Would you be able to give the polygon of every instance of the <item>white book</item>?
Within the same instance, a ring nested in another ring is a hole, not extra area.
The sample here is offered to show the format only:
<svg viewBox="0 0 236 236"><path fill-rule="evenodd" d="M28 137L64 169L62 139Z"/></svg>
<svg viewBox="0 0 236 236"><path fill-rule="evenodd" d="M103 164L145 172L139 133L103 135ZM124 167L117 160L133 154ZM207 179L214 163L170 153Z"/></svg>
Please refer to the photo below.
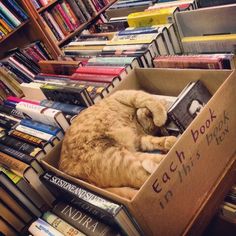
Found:
<svg viewBox="0 0 236 236"><path fill-rule="evenodd" d="M105 45L110 41L108 40L102 40L100 41L77 41L71 42L67 45L70 46L100 46Z"/></svg>
<svg viewBox="0 0 236 236"><path fill-rule="evenodd" d="M21 102L16 105L16 109L20 111L27 117L33 120L37 121L50 125L59 127L64 131L65 131L69 128L69 124L64 115L60 110L52 109L53 108L48 108L38 105L28 103L24 102Z"/></svg>
<svg viewBox="0 0 236 236"><path fill-rule="evenodd" d="M41 100L46 99L46 97L40 88L43 85L40 83L30 82L32 83L21 83L20 86L24 94L24 96L31 100Z"/></svg>

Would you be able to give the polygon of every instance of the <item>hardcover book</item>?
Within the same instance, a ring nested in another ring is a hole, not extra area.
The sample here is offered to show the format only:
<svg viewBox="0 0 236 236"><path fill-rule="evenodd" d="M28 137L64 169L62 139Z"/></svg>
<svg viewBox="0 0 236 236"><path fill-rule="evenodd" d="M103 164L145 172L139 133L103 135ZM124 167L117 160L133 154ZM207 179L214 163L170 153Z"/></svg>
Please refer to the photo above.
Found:
<svg viewBox="0 0 236 236"><path fill-rule="evenodd" d="M46 84L46 85L41 86L41 89L45 95L48 100L57 101L55 102L70 103L68 104L83 106L88 107L94 104L94 103L89 94L86 88L76 88L72 86L63 86ZM52 108L48 108L46 109L50 109Z"/></svg>
<svg viewBox="0 0 236 236"><path fill-rule="evenodd" d="M171 121L173 121L180 130L180 132L184 132L185 130L198 114L209 100L212 96L205 85L200 81L202 80L197 80L199 81L190 82L182 91L179 95L176 100L168 110L168 116Z"/></svg>

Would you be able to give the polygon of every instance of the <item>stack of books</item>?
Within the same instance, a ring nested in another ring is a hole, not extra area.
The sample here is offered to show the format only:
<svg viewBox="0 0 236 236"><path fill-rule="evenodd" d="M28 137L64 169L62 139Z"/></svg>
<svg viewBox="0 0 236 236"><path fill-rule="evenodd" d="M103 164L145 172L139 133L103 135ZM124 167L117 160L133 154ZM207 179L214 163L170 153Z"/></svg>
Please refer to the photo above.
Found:
<svg viewBox="0 0 236 236"><path fill-rule="evenodd" d="M0 40L2 39L13 31L20 26L23 22L27 21L28 17L27 13L25 11L21 6L17 0L5 0L0 2Z"/></svg>
<svg viewBox="0 0 236 236"><path fill-rule="evenodd" d="M6 53L6 57L0 60L0 88L1 86L0 95L0 101L3 101L7 96L11 96L22 97L23 93L20 84L23 83L28 83L33 81L35 75L40 72L40 68L38 64L39 60L46 60L51 59L51 57L43 43L40 41L36 41L20 49L19 48L15 48L11 50Z"/></svg>

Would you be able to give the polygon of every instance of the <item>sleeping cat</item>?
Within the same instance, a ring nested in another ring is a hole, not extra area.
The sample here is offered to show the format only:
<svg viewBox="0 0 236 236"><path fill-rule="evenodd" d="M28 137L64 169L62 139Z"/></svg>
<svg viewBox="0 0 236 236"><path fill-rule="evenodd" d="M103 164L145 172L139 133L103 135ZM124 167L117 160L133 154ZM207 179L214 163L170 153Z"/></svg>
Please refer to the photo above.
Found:
<svg viewBox="0 0 236 236"><path fill-rule="evenodd" d="M155 169L164 157L164 154L158 154L148 153L145 151L162 150L167 151L172 147L176 140L175 136L157 137L154 136L166 122L167 114L164 103L158 100L152 95L142 91L130 90L123 90L115 93L83 111L73 122L71 126L66 133L63 143L59 165L59 169L68 174L103 188L122 187L140 188L145 181Z"/></svg>

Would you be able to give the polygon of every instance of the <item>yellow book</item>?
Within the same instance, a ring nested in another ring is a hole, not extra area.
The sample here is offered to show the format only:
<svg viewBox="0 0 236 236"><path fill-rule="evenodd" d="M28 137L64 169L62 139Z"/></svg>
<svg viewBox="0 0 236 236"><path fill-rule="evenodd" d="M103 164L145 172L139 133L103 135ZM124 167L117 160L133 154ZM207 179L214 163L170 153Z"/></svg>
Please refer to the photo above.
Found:
<svg viewBox="0 0 236 236"><path fill-rule="evenodd" d="M173 16L176 11L180 11L178 7L171 7L169 8L164 8L146 12L140 12L132 13L128 15L127 20L130 28L131 27L143 27L156 25L160 24L164 24L173 23L174 21Z"/></svg>
<svg viewBox="0 0 236 236"><path fill-rule="evenodd" d="M236 34L222 34L224 35L220 34L222 35L213 35L201 36L185 37L180 40L183 42L192 42L196 41L200 42L209 41L219 41L232 40L236 40Z"/></svg>
<svg viewBox="0 0 236 236"><path fill-rule="evenodd" d="M13 31L13 30L4 20L0 19L0 24L9 32Z"/></svg>

